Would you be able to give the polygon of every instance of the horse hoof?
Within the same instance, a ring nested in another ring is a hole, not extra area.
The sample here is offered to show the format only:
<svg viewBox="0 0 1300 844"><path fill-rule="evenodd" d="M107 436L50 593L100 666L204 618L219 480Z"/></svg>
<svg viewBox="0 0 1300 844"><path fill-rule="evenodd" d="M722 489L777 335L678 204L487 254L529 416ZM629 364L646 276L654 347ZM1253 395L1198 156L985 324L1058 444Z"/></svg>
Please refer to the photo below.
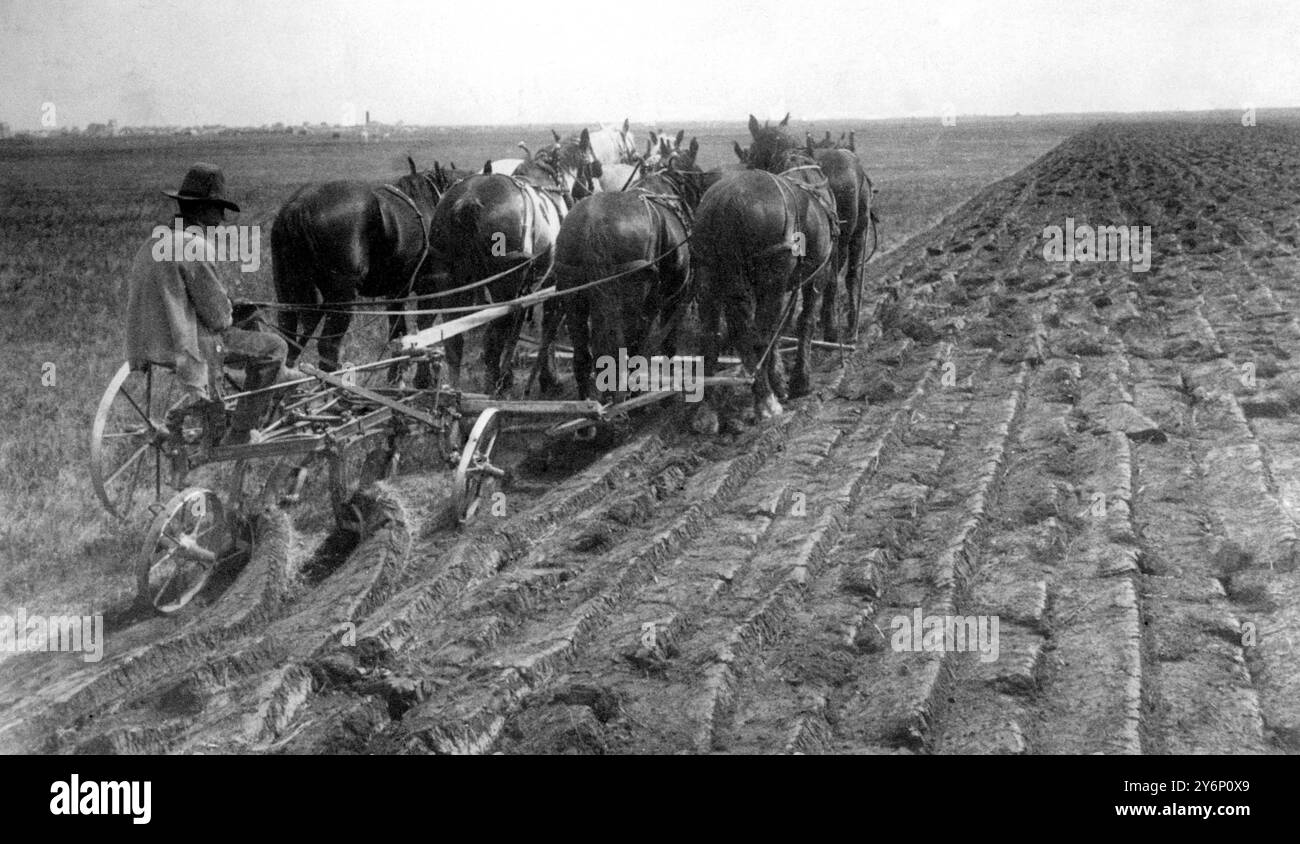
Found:
<svg viewBox="0 0 1300 844"><path fill-rule="evenodd" d="M780 416L783 412L783 407L774 395L768 395L765 400L758 402L755 406L755 413L758 421L765 421Z"/></svg>
<svg viewBox="0 0 1300 844"><path fill-rule="evenodd" d="M719 430L719 421L717 413L707 404L702 404L694 413L690 423L691 430L702 436L715 436Z"/></svg>

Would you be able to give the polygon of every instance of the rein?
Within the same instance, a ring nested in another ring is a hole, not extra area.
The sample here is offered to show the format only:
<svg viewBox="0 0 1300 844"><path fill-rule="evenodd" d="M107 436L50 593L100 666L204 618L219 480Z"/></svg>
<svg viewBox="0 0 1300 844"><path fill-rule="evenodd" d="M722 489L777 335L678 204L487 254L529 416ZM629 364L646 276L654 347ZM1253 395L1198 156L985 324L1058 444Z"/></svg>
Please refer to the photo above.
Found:
<svg viewBox="0 0 1300 844"><path fill-rule="evenodd" d="M272 309L295 309L325 312L338 312L370 316L409 314L407 315L469 313L482 310L482 306L474 305L443 308L405 310L353 311L338 307L341 303L333 303L329 306L320 305L310 306L269 302L249 301L245 304ZM614 281L642 270L646 265L638 262L637 266L561 291L555 291L541 298L535 293L495 303L495 305L531 305L550 299L569 295ZM355 304L385 304L430 298L453 291L443 291L436 294L419 295L400 300L361 300ZM655 264L672 254L683 245L689 242L693 235L689 235L652 259L649 264ZM491 278L457 289L458 292L518 271L523 263Z"/></svg>

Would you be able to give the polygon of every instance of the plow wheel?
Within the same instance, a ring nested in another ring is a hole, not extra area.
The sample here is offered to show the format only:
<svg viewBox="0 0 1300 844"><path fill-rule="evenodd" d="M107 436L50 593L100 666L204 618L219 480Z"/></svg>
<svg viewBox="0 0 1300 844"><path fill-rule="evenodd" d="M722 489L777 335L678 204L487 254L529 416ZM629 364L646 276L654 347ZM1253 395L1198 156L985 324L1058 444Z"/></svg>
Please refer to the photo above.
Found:
<svg viewBox="0 0 1300 844"><path fill-rule="evenodd" d="M190 487L172 496L158 511L148 531L137 567L137 584L139 598L163 614L170 614L179 610L201 591L220 564L241 550L220 498L210 490L199 487Z"/></svg>
<svg viewBox="0 0 1300 844"><path fill-rule="evenodd" d="M142 507L162 500L165 494L174 489L173 450L180 446L169 433L167 419L169 413L188 401L187 393L171 371L156 366L143 371L132 371L125 362L116 373L101 398L92 426L90 476L97 496L108 511L123 521ZM184 441L198 440L203 434L201 423L197 421L183 431Z"/></svg>
<svg viewBox="0 0 1300 844"><path fill-rule="evenodd" d="M480 414L465 442L454 478L453 496L459 523L464 525L471 521L478 510L483 496L495 488L497 481L506 475L503 470L492 464L491 456L500 432L500 419L496 409L490 407Z"/></svg>

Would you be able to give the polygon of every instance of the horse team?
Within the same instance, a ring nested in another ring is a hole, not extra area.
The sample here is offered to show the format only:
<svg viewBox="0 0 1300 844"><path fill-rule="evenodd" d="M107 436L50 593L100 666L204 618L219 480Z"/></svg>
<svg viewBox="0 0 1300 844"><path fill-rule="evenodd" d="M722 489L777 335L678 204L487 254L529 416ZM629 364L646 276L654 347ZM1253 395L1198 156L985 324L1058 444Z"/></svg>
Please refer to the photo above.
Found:
<svg viewBox="0 0 1300 844"><path fill-rule="evenodd" d="M290 342L292 365L323 321L318 347L322 369L338 369L340 347L359 297L390 299L390 339L404 332L404 303L416 303L417 327L433 325L435 310L451 315L520 298L553 280L557 292L544 309L537 377L544 393L559 386L549 351L564 324L572 341L574 376L581 398L592 396L592 363L598 356L676 354L677 335L690 305L696 303L702 325L705 374L714 374L724 345L734 348L753 378L754 413L761 419L781 413L781 401L810 390L811 341L819 313L824 339L839 340L836 309L838 279L844 279L850 333L856 336L866 242L875 225L872 186L856 153L854 138L799 143L786 131L789 115L774 127L750 117L751 146L734 148L745 170L703 172L696 163L699 141L651 133L644 152L637 149L629 125L579 133L518 158L490 161L476 174L443 167L420 173L409 157L410 172L387 186L343 181L303 187L280 208L271 233L280 330ZM499 394L512 386L514 349L526 315L521 310L484 327L483 356L488 391ZM781 331L799 303L797 357L788 383L776 346ZM451 384L459 385L463 337L445 343Z"/></svg>

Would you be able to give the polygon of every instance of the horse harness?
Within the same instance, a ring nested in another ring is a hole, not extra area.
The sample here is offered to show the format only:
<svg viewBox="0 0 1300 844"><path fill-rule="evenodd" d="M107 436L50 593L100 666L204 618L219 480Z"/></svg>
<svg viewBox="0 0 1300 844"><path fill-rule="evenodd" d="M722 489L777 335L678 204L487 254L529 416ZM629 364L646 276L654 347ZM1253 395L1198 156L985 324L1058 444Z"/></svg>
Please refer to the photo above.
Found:
<svg viewBox="0 0 1300 844"><path fill-rule="evenodd" d="M414 199L395 185L385 184L382 189L397 197L412 209L415 214L421 230L423 241L420 257L415 266L408 280L405 291L400 298L410 297L416 279L428 256L430 249L430 225ZM430 173L424 173L423 177L430 188L434 197L435 203L441 198L442 192L438 187L434 178Z"/></svg>
<svg viewBox="0 0 1300 844"><path fill-rule="evenodd" d="M781 195L784 214L784 229L782 241L767 247L750 258L752 260L787 251L795 255L798 264L802 264L805 257L805 249L800 247L800 239L806 247L807 236L799 224L796 189L804 191L826 215L830 230L829 235L832 242L838 237L841 222L836 209L827 203L827 183L824 177L821 184L811 184L790 179L788 174L805 170L814 170L820 173L820 167L815 164L806 164L788 168L777 175L763 170L776 184ZM828 250L827 256L815 270L803 278L811 278L821 271L830 260L834 250Z"/></svg>

